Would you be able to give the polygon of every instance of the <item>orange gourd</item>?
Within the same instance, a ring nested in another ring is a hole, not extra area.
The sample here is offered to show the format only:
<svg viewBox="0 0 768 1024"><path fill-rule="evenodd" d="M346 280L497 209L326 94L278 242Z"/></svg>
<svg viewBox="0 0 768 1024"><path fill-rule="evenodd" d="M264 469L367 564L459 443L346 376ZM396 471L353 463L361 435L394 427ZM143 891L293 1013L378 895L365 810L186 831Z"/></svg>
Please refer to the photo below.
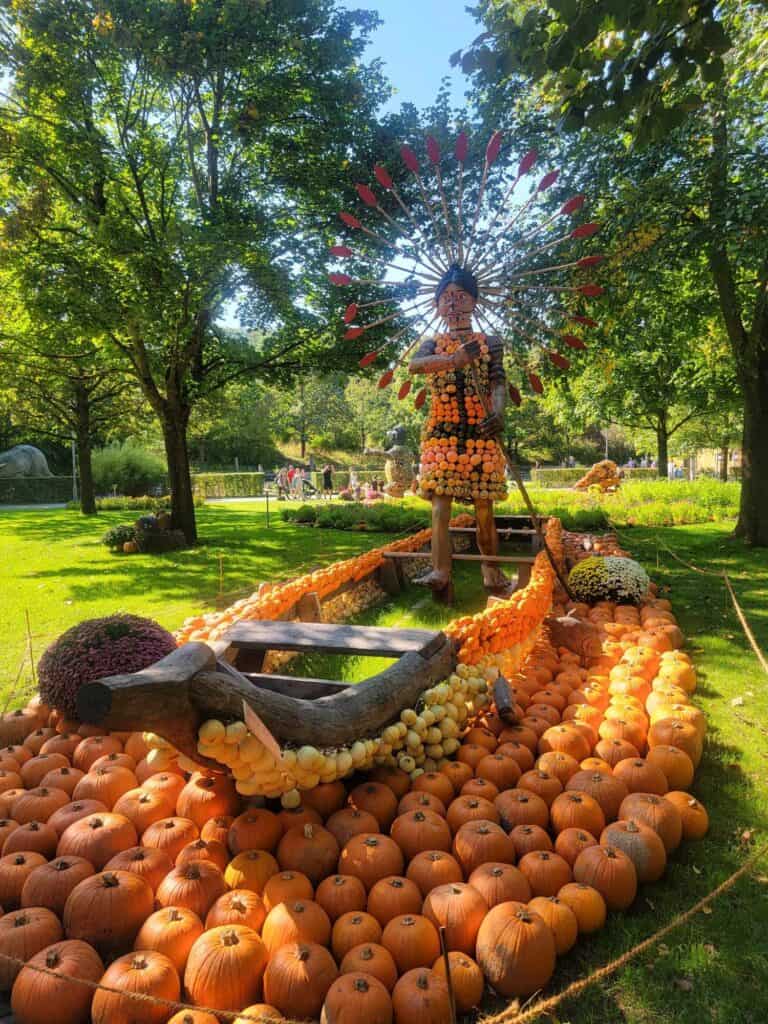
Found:
<svg viewBox="0 0 768 1024"><path fill-rule="evenodd" d="M154 909L154 895L148 883L137 875L122 871L98 873L81 881L71 892L66 902L62 919L66 937L90 942L104 958L121 954L132 948L135 937L144 922Z"/></svg>
<svg viewBox="0 0 768 1024"><path fill-rule="evenodd" d="M445 940L448 949L470 954L474 952L477 933L489 909L482 895L468 883L452 883L448 885L435 887L424 900L423 913L438 929L445 928Z"/></svg>
<svg viewBox="0 0 768 1024"><path fill-rule="evenodd" d="M433 971L421 968L408 971L398 980L392 995L392 1002L396 1024L443 1024L451 1019L451 1008L449 992L446 981Z"/></svg>
<svg viewBox="0 0 768 1024"><path fill-rule="evenodd" d="M152 913L142 925L134 941L134 950L152 950L160 953L169 958L178 972L183 973L192 946L204 930L203 923L197 914L185 907L167 907Z"/></svg>
<svg viewBox="0 0 768 1024"><path fill-rule="evenodd" d="M338 843L333 833L319 825L307 824L300 828L289 829L279 842L276 855L278 863L283 870L298 871L306 875L315 886L337 866L340 851ZM389 795L394 798L392 791L384 787Z"/></svg>
<svg viewBox="0 0 768 1024"><path fill-rule="evenodd" d="M556 953L555 939L551 930L541 917L521 903L505 902L491 909L480 927L477 939L476 958L488 981L498 993L506 997L529 996L545 986L554 972Z"/></svg>
<svg viewBox="0 0 768 1024"><path fill-rule="evenodd" d="M351 911L358 911L366 909L367 897L366 889L361 880L355 876L335 874L324 879L317 888L314 899L326 912L332 922L344 914Z"/></svg>
<svg viewBox="0 0 768 1024"><path fill-rule="evenodd" d="M199 830L196 824L189 819L181 817L167 817L153 823L141 834L141 846L159 849L166 853L173 863L183 847L199 837Z"/></svg>
<svg viewBox="0 0 768 1024"><path fill-rule="evenodd" d="M204 931L191 947L184 973L184 987L192 1002L219 1009L237 1011L259 998L268 955L264 944L254 930L241 925L226 925ZM270 1004L275 1001L267 997Z"/></svg>
<svg viewBox="0 0 768 1024"><path fill-rule="evenodd" d="M402 875L404 866L403 854L398 845L389 837L377 834L362 834L353 837L342 850L339 859L339 872L352 875L361 879L368 892L377 881L390 875Z"/></svg>
<svg viewBox="0 0 768 1024"><path fill-rule="evenodd" d="M450 854L440 851L427 851L417 855L408 865L406 877L417 885L423 897L426 897L431 889L438 885L463 881L464 877L462 869L455 857Z"/></svg>
<svg viewBox="0 0 768 1024"><path fill-rule="evenodd" d="M217 899L227 891L227 884L221 871L216 865L205 861L192 861L182 866L174 867L161 882L156 891L156 901L159 906L164 907L176 906L191 909L203 921L208 912Z"/></svg>
<svg viewBox="0 0 768 1024"><path fill-rule="evenodd" d="M131 872L148 882L154 893L163 880L174 867L173 863L164 851L148 847L135 846L121 852L109 860L105 866L105 870L113 871L118 870Z"/></svg>
<svg viewBox="0 0 768 1024"><path fill-rule="evenodd" d="M391 954L401 975L417 967L424 967L432 964L440 952L439 934L433 923L426 916L409 914L396 917L389 921L382 934L381 943Z"/></svg>
<svg viewBox="0 0 768 1024"><path fill-rule="evenodd" d="M243 889L236 889L225 893L217 899L210 909L205 919L205 925L207 929L229 924L240 924L260 932L268 911L264 901L260 896L251 890Z"/></svg>
<svg viewBox="0 0 768 1024"><path fill-rule="evenodd" d="M329 989L338 976L336 964L330 952L320 945L311 943L292 943L279 948L270 959L264 974L264 998L290 1019L317 1019Z"/></svg>
<svg viewBox="0 0 768 1024"><path fill-rule="evenodd" d="M340 916L333 925L331 937L331 948L336 961L340 962L351 950L360 945L380 943L382 935L382 927L378 920L370 913L354 911Z"/></svg>
<svg viewBox="0 0 768 1024"><path fill-rule="evenodd" d="M14 963L14 959L25 961L46 947L62 939L62 929L58 917L50 910L43 907L31 907L12 911L0 917L0 989L10 991L21 967Z"/></svg>
<svg viewBox="0 0 768 1024"><path fill-rule="evenodd" d="M414 881L400 876L390 876L375 883L368 894L367 905L367 910L379 923L383 928L394 917L405 914L417 914L421 912L423 898L420 890Z"/></svg>
<svg viewBox="0 0 768 1024"><path fill-rule="evenodd" d="M118 853L138 844L138 837L133 824L126 818L116 813L91 814L74 822L68 826L59 839L57 850L57 856L75 855L83 857L92 863L98 872Z"/></svg>
<svg viewBox="0 0 768 1024"><path fill-rule="evenodd" d="M323 909L316 902L299 900L291 903L281 903L272 908L267 915L261 930L261 936L268 953L272 954L281 946L291 943L317 943L321 945L328 945L332 931L330 919Z"/></svg>
<svg viewBox="0 0 768 1024"><path fill-rule="evenodd" d="M634 864L626 854L614 847L597 845L583 850L575 862L573 869L573 879L577 882L582 882L595 888L603 897L609 910L623 910L628 908L634 900L637 890L637 874Z"/></svg>
<svg viewBox="0 0 768 1024"><path fill-rule="evenodd" d="M361 971L377 978L389 992L393 990L398 978L397 968L390 952L381 945L373 943L364 943L350 950L342 960L339 968L342 975L348 973Z"/></svg>

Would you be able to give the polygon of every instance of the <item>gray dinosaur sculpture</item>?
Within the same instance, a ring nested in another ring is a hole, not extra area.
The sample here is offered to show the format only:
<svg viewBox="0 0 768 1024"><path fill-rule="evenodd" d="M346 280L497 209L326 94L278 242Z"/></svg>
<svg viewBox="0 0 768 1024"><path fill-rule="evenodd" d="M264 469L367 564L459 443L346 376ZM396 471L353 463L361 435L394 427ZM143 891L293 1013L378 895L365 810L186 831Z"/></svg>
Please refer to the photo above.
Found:
<svg viewBox="0 0 768 1024"><path fill-rule="evenodd" d="M53 476L49 468L44 453L34 446L21 444L15 446L4 452L0 453L0 478L27 477L49 477Z"/></svg>

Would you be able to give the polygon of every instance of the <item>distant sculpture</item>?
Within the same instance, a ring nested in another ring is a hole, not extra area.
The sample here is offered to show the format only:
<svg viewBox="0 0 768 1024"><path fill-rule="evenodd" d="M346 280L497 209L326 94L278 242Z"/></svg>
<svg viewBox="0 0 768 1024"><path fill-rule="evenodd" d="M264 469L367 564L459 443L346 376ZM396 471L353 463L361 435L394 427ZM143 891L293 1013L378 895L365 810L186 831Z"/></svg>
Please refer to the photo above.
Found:
<svg viewBox="0 0 768 1024"><path fill-rule="evenodd" d="M597 486L603 491L616 490L620 485L623 473L612 460L602 460L591 467L584 476L573 485L574 489L585 490L592 486Z"/></svg>
<svg viewBox="0 0 768 1024"><path fill-rule="evenodd" d="M406 431L402 425L396 425L386 434L387 449L365 449L365 454L384 455L386 460L384 470L387 483L383 491L391 497L398 498L404 497L405 491L414 488L415 478L413 463L413 453L406 443Z"/></svg>
<svg viewBox="0 0 768 1024"><path fill-rule="evenodd" d="M49 477L53 476L49 468L44 453L34 446L22 444L15 446L4 452L0 453L0 478L31 477Z"/></svg>

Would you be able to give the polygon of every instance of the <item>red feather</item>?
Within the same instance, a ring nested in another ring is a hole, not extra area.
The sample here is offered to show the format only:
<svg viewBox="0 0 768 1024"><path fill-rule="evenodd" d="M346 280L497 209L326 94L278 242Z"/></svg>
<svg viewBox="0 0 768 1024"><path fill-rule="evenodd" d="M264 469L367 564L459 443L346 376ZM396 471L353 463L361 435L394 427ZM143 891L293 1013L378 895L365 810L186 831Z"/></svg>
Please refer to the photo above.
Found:
<svg viewBox="0 0 768 1024"><path fill-rule="evenodd" d="M426 141L426 148L428 157L432 164L436 165L440 162L441 156L439 144L432 136L427 136Z"/></svg>
<svg viewBox="0 0 768 1024"><path fill-rule="evenodd" d="M586 238L590 237L599 231L601 226L598 222L588 222L577 227L570 233L570 237L574 239Z"/></svg>
<svg viewBox="0 0 768 1024"><path fill-rule="evenodd" d="M375 207L378 205L378 201L374 193L367 185L357 183L355 187L361 200L368 206Z"/></svg>
<svg viewBox="0 0 768 1024"><path fill-rule="evenodd" d="M513 402L517 407L521 406L522 402L522 397L520 392L518 388L510 384L509 387L509 393L510 397Z"/></svg>
<svg viewBox="0 0 768 1024"><path fill-rule="evenodd" d="M521 177L528 173L535 164L539 154L535 148L529 151L522 159L519 165L517 175Z"/></svg>
<svg viewBox="0 0 768 1024"><path fill-rule="evenodd" d="M596 266L604 260L604 255L597 254L583 257L579 259L578 264L579 267L587 267Z"/></svg>
<svg viewBox="0 0 768 1024"><path fill-rule="evenodd" d="M362 334L364 329L361 327L352 327L347 330L344 335L344 340L354 340Z"/></svg>
<svg viewBox="0 0 768 1024"><path fill-rule="evenodd" d="M407 168L417 174L419 170L419 163L415 153L411 148L404 144L400 149L401 157Z"/></svg>
<svg viewBox="0 0 768 1024"><path fill-rule="evenodd" d="M586 345L581 339L574 335L570 334L565 334L562 339L567 346L573 349L583 350L586 349Z"/></svg>
<svg viewBox="0 0 768 1024"><path fill-rule="evenodd" d="M560 369L567 370L571 364L568 359L557 352L549 352L548 355L552 363Z"/></svg>
<svg viewBox="0 0 768 1024"><path fill-rule="evenodd" d="M359 367L364 368L371 364L378 356L378 351L374 351L366 354L359 362Z"/></svg>
<svg viewBox="0 0 768 1024"><path fill-rule="evenodd" d="M330 247L330 254L337 257L350 257L353 255L353 251L349 247L341 245L338 245Z"/></svg>
<svg viewBox="0 0 768 1024"><path fill-rule="evenodd" d="M585 201L585 194L578 194L565 202L560 209L559 213L562 215L569 215L578 211L583 205Z"/></svg>
<svg viewBox="0 0 768 1024"><path fill-rule="evenodd" d="M358 311L358 307L356 303L350 303L346 308L343 319L345 324L349 324L356 316Z"/></svg>
<svg viewBox="0 0 768 1024"><path fill-rule="evenodd" d="M345 286L352 283L352 279L349 275L341 273L330 273L328 276L330 283L337 286Z"/></svg>
<svg viewBox="0 0 768 1024"><path fill-rule="evenodd" d="M415 398L414 403L414 408L419 409L424 405L427 395L427 390L423 387L418 393Z"/></svg>
<svg viewBox="0 0 768 1024"><path fill-rule="evenodd" d="M466 161L468 153L468 136L463 130L457 137L454 150L456 159L460 162Z"/></svg>
<svg viewBox="0 0 768 1024"><path fill-rule="evenodd" d="M388 386L391 382L395 373L391 370L387 370L380 378L378 382L378 387L382 389Z"/></svg>
<svg viewBox="0 0 768 1024"><path fill-rule="evenodd" d="M591 318L586 316L580 315L573 315L569 318L576 322L585 326L592 327L598 327L598 322Z"/></svg>
<svg viewBox="0 0 768 1024"><path fill-rule="evenodd" d="M543 385L541 380L537 375L533 373L528 373L528 379L532 388L535 393L539 394L543 394Z"/></svg>
<svg viewBox="0 0 768 1024"><path fill-rule="evenodd" d="M407 379L401 386L398 392L398 399L402 400L411 392L412 383L410 379Z"/></svg>
<svg viewBox="0 0 768 1024"><path fill-rule="evenodd" d="M360 221L352 215L343 211L339 213L339 215L343 222L349 227L359 229L363 226Z"/></svg>
<svg viewBox="0 0 768 1024"><path fill-rule="evenodd" d="M499 154L503 136L502 131L495 131L487 145L485 157L486 161L489 165L495 162Z"/></svg>
<svg viewBox="0 0 768 1024"><path fill-rule="evenodd" d="M601 286L593 283L579 286L578 290L581 294L587 297L596 297L602 295L605 289Z"/></svg>
<svg viewBox="0 0 768 1024"><path fill-rule="evenodd" d="M559 170L547 172L541 180L537 188L537 192L541 192L547 189L556 182L559 175Z"/></svg>
<svg viewBox="0 0 768 1024"><path fill-rule="evenodd" d="M383 166L377 164L374 167L374 174L378 182L386 189L392 189L393 185L393 181L391 177Z"/></svg>

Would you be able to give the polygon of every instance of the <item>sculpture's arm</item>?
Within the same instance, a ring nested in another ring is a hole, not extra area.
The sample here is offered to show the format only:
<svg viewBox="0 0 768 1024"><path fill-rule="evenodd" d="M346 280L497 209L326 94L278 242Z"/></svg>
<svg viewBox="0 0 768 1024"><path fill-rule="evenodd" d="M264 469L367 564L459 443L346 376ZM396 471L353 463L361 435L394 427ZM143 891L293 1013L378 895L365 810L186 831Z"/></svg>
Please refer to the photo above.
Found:
<svg viewBox="0 0 768 1024"><path fill-rule="evenodd" d="M428 374L437 373L464 368L480 356L480 345L474 339L461 346L452 354L435 355L435 339L429 339L422 344L409 365L409 373L414 374Z"/></svg>
<svg viewBox="0 0 768 1024"><path fill-rule="evenodd" d="M379 448L374 448L366 447L363 454L368 455L376 455L385 456L388 454L386 450Z"/></svg>
<svg viewBox="0 0 768 1024"><path fill-rule="evenodd" d="M480 423L480 430L483 436L490 437L501 434L504 429L504 419L507 397L507 382L503 364L503 348L501 339L495 336L487 338L490 358L489 371L489 398L490 414Z"/></svg>

